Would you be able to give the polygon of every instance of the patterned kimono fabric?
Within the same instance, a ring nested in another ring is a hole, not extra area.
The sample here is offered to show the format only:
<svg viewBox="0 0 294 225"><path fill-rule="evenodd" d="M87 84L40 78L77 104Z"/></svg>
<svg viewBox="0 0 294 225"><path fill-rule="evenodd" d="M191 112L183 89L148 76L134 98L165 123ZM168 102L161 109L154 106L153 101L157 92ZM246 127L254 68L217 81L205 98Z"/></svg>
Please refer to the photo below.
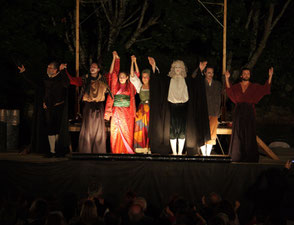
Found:
<svg viewBox="0 0 294 225"><path fill-rule="evenodd" d="M139 105L139 108L136 114L135 122L134 141L134 148L149 148L149 139L148 135L149 125L149 114L150 110L149 101L149 90L148 90L141 88L139 95L141 101Z"/></svg>
<svg viewBox="0 0 294 225"><path fill-rule="evenodd" d="M110 96L108 96L106 104L105 115L106 120L111 114L110 140L111 148L112 153L119 154L134 154L133 148L134 136L134 121L136 109L135 106L135 95L136 91L134 86L129 82L125 84L120 84L118 81L119 68L120 60L117 59L115 62L114 71L110 76L111 82L111 91L115 97L112 100Z"/></svg>
<svg viewBox="0 0 294 225"><path fill-rule="evenodd" d="M120 84L120 88L118 92L114 95L113 112L111 122L111 147L112 153L134 154L133 147L134 121L134 116L132 116L130 104L131 99L131 83L125 85Z"/></svg>

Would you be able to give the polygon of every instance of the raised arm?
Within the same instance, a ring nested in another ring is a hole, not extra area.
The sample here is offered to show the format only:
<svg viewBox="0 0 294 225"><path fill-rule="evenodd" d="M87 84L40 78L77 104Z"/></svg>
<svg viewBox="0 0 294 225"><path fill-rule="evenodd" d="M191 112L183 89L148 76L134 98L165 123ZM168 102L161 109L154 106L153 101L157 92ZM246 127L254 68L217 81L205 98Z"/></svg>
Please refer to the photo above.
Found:
<svg viewBox="0 0 294 225"><path fill-rule="evenodd" d="M135 57L133 54L131 57L131 61L130 74L131 77L134 77L134 65Z"/></svg>
<svg viewBox="0 0 294 225"><path fill-rule="evenodd" d="M271 84L272 80L273 72L274 74L274 69L272 66L269 70L269 76L268 83Z"/></svg>
<svg viewBox="0 0 294 225"><path fill-rule="evenodd" d="M272 66L269 70L268 75L268 80L264 83L266 84L262 85L256 84L255 96L254 97L254 102L257 103L260 101L263 96L270 94L270 93L272 78L274 71L273 67Z"/></svg>
<svg viewBox="0 0 294 225"><path fill-rule="evenodd" d="M225 74L225 78L226 88L230 88L230 80L229 82L230 75L229 71L226 71Z"/></svg>
<svg viewBox="0 0 294 225"><path fill-rule="evenodd" d="M225 74L226 90L226 92L228 96L234 104L235 103L237 102L237 98L235 94L233 86L232 88L229 80L230 76L230 75L229 71L226 71Z"/></svg>
<svg viewBox="0 0 294 225"><path fill-rule="evenodd" d="M120 66L120 58L115 50L113 53L113 62L111 67L112 67L110 71L111 72L109 76L110 76L111 81L110 84L111 91L114 95L116 92L116 90L115 90L117 87L118 81L118 77Z"/></svg>
<svg viewBox="0 0 294 225"><path fill-rule="evenodd" d="M114 69L114 66L116 58L115 52L116 51L112 52L113 57L111 65L109 70L109 74L113 74L112 73Z"/></svg>
<svg viewBox="0 0 294 225"><path fill-rule="evenodd" d="M201 72L202 73L203 73L205 68L206 68L208 62L207 61L203 61L199 63L199 68Z"/></svg>
<svg viewBox="0 0 294 225"><path fill-rule="evenodd" d="M38 87L37 83L32 80L33 79L28 78L26 73L26 69L24 65L20 66L18 66L19 72L22 76L23 79L29 83L35 88L39 88Z"/></svg>
<svg viewBox="0 0 294 225"><path fill-rule="evenodd" d="M137 63L135 55L134 58L134 63L135 69L135 73L137 76L138 78L140 75L139 69Z"/></svg>
<svg viewBox="0 0 294 225"><path fill-rule="evenodd" d="M82 86L82 83L83 85L82 77L74 77L70 75L67 69L65 71L70 82L70 84L78 87Z"/></svg>
<svg viewBox="0 0 294 225"><path fill-rule="evenodd" d="M70 75L67 69L67 64L60 64L59 70L61 71L65 71L66 74L69 81L69 84L80 87L81 85L82 87L82 78L80 77L74 77Z"/></svg>
<svg viewBox="0 0 294 225"><path fill-rule="evenodd" d="M132 55L131 58L131 62L130 75L132 78L135 74L138 78L140 75L139 69L137 64L135 55ZM134 68L135 66L135 70L134 72Z"/></svg>
<svg viewBox="0 0 294 225"><path fill-rule="evenodd" d="M152 57L148 57L149 64L150 64L152 68L152 72L155 73L156 67L156 62L154 58Z"/></svg>
<svg viewBox="0 0 294 225"><path fill-rule="evenodd" d="M20 73L22 73L26 71L25 67L23 66L25 65L20 66L22 67L18 66L19 72Z"/></svg>
<svg viewBox="0 0 294 225"><path fill-rule="evenodd" d="M203 72L204 70L207 65L207 61L202 61L199 63L199 67L196 69L195 70L192 74L192 78L196 78L197 74L198 75L200 74L198 73L203 74Z"/></svg>
<svg viewBox="0 0 294 225"><path fill-rule="evenodd" d="M134 86L137 92L138 93L139 93L142 86L142 83L139 78L139 70L137 65L136 58L133 54L131 57L131 63L130 76L130 80L131 82ZM135 67L135 73L134 70L134 65ZM136 72L136 76L135 74Z"/></svg>
<svg viewBox="0 0 294 225"><path fill-rule="evenodd" d="M70 80L67 74L66 68L67 70L67 64L60 64L59 69L59 71L62 77L62 80L63 86L67 88L70 84Z"/></svg>
<svg viewBox="0 0 294 225"><path fill-rule="evenodd" d="M120 67L120 65L115 62L120 59L120 58L115 50L114 52L113 50L112 55L113 53L113 58L111 66L109 72L109 74L116 73L118 74Z"/></svg>

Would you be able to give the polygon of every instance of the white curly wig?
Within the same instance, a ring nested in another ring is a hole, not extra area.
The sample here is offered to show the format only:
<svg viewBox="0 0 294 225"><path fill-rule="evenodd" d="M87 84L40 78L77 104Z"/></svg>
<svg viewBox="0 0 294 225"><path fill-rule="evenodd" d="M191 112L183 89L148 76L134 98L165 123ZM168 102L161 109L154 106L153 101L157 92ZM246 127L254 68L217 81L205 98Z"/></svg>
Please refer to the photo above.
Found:
<svg viewBox="0 0 294 225"><path fill-rule="evenodd" d="M174 77L176 75L175 71L175 67L178 66L182 68L181 76L185 78L186 76L187 78L187 70L185 65L183 61L179 60L177 60L173 62L171 66L170 72L168 74L169 77Z"/></svg>

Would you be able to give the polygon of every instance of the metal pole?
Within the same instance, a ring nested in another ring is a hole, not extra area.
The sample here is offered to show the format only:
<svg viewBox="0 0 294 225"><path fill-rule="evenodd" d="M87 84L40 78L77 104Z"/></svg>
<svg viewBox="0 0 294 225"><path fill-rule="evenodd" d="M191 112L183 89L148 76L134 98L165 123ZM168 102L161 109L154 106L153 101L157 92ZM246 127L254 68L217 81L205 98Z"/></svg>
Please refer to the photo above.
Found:
<svg viewBox="0 0 294 225"><path fill-rule="evenodd" d="M226 98L225 81L225 77L224 75L226 71L226 44L227 34L226 36L227 30L227 0L224 0L224 8L223 25L223 52L222 69L222 79L224 88L223 92L222 101L222 112L221 119L222 121L226 121Z"/></svg>
<svg viewBox="0 0 294 225"><path fill-rule="evenodd" d="M76 55L75 59L76 65L76 77L79 77L79 43L79 0L76 0L76 47L75 51ZM75 114L78 115L80 114L80 106L78 98L79 94L79 89L80 88L76 87L75 100Z"/></svg>
<svg viewBox="0 0 294 225"><path fill-rule="evenodd" d="M224 0L224 10L223 27L223 59L222 74L225 74L226 70L226 41L227 25L227 0Z"/></svg>

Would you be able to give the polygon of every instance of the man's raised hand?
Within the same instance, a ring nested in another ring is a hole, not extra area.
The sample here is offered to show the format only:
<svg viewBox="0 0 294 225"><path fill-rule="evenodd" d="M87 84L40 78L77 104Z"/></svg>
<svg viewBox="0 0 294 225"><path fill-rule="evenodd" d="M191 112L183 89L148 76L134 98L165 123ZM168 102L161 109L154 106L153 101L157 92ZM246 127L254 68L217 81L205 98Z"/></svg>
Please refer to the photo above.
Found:
<svg viewBox="0 0 294 225"><path fill-rule="evenodd" d="M271 78L274 72L274 68L272 66L269 70L269 75Z"/></svg>
<svg viewBox="0 0 294 225"><path fill-rule="evenodd" d="M228 79L230 78L230 72L227 70L224 75L225 75L225 78Z"/></svg>
<svg viewBox="0 0 294 225"><path fill-rule="evenodd" d="M59 69L60 71L66 69L67 68L67 64L60 64Z"/></svg>
<svg viewBox="0 0 294 225"><path fill-rule="evenodd" d="M19 66L18 65L19 73L21 73L25 72L25 68L23 64L21 67Z"/></svg>
<svg viewBox="0 0 294 225"><path fill-rule="evenodd" d="M132 55L131 58L131 62L136 62L136 58L135 55Z"/></svg>
<svg viewBox="0 0 294 225"><path fill-rule="evenodd" d="M153 57L148 57L149 64L152 66L155 66L156 63Z"/></svg>
<svg viewBox="0 0 294 225"><path fill-rule="evenodd" d="M199 63L199 67L201 71L202 73L203 71L207 65L207 61L203 61Z"/></svg>
<svg viewBox="0 0 294 225"><path fill-rule="evenodd" d="M112 53L113 55L114 60L115 59L119 59L119 57L117 51L113 51Z"/></svg>

